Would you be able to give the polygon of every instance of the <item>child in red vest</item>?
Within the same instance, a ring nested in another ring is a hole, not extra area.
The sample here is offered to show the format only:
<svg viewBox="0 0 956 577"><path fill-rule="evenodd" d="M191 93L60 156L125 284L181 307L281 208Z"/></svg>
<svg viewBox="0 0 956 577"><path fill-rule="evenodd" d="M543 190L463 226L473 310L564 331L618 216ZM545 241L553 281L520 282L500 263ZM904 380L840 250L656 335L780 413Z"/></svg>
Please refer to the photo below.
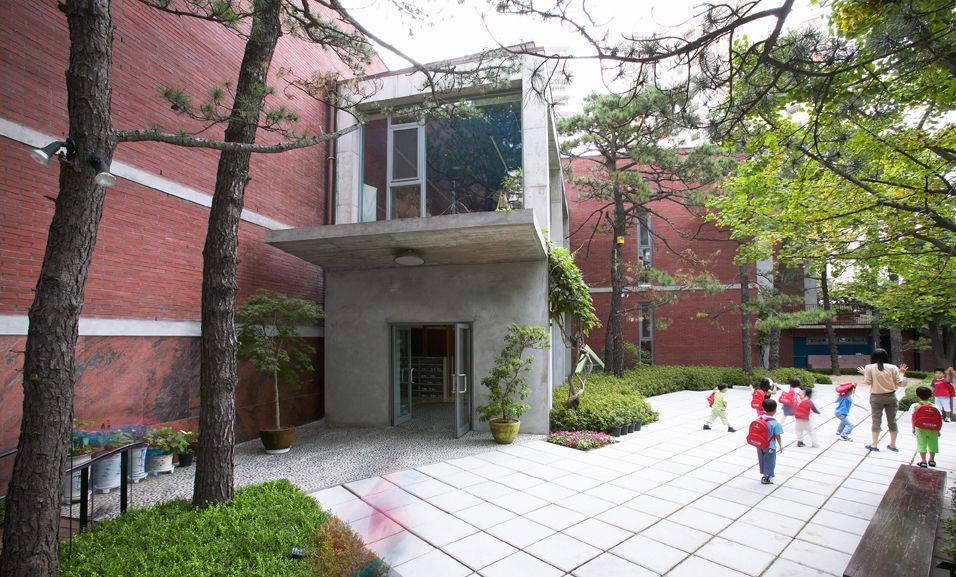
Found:
<svg viewBox="0 0 956 577"><path fill-rule="evenodd" d="M811 399L813 390L808 388L804 393L804 398L797 406L794 411L796 422L797 447L805 447L803 440L805 435L808 435L811 443L811 447L818 447L816 441L815 434L810 422L810 412L820 414Z"/></svg>
<svg viewBox="0 0 956 577"><path fill-rule="evenodd" d="M936 463L934 459L939 450L938 445L938 440L941 435L940 430L942 419L931 400L932 390L925 386L917 387L916 394L919 400L919 404L914 411L913 420L913 432L916 436L918 449L921 459L919 466L924 468L928 466L935 467ZM929 460L927 464L926 454L929 450Z"/></svg>
<svg viewBox="0 0 956 577"><path fill-rule="evenodd" d="M932 381L932 393L935 398L936 403L945 421L950 422L952 415L952 397L956 395L951 379L946 378L949 372L953 370L951 366L946 372L941 368L935 368L935 377Z"/></svg>

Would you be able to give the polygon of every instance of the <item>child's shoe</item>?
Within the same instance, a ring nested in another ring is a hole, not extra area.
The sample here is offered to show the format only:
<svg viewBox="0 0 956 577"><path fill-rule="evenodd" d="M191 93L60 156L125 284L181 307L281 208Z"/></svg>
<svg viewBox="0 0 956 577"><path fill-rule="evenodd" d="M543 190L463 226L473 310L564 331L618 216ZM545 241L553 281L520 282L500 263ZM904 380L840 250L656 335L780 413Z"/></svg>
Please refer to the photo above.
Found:
<svg viewBox="0 0 956 577"><path fill-rule="evenodd" d="M921 462L917 465L921 468L927 468L927 463L925 462Z"/></svg>
<svg viewBox="0 0 956 577"><path fill-rule="evenodd" d="M798 447L805 447L805 443L802 441L798 441L796 445Z"/></svg>
<svg viewBox="0 0 956 577"><path fill-rule="evenodd" d="M766 484L771 484L772 482L768 476L763 476L761 479L761 484L768 485Z"/></svg>
<svg viewBox="0 0 956 577"><path fill-rule="evenodd" d="M728 432L732 433L737 431L737 430L730 426L728 426Z"/></svg>
<svg viewBox="0 0 956 577"><path fill-rule="evenodd" d="M949 416L948 415L944 417L944 421L946 422L950 422L951 420Z"/></svg>
<svg viewBox="0 0 956 577"><path fill-rule="evenodd" d="M936 462L933 460L929 460L928 463L930 467L936 467Z"/></svg>
<svg viewBox="0 0 956 577"><path fill-rule="evenodd" d="M853 439L846 435L842 435L840 438L841 440L846 441L852 442L853 440Z"/></svg>
<svg viewBox="0 0 956 577"><path fill-rule="evenodd" d="M711 429L710 425L706 424L703 425L703 430L711 430Z"/></svg>

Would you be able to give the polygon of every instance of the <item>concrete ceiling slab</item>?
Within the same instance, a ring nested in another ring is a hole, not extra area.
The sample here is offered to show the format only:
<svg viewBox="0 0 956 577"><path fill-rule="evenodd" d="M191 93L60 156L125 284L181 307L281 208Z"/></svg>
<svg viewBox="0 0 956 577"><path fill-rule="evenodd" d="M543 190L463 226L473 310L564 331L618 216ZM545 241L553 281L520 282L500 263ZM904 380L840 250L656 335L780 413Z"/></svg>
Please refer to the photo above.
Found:
<svg viewBox="0 0 956 577"><path fill-rule="evenodd" d="M409 249L425 260L423 266L479 264L538 261L547 258L545 240L530 209L513 211L489 212L312 227L267 231L266 242L271 245L330 271L399 267L393 259Z"/></svg>

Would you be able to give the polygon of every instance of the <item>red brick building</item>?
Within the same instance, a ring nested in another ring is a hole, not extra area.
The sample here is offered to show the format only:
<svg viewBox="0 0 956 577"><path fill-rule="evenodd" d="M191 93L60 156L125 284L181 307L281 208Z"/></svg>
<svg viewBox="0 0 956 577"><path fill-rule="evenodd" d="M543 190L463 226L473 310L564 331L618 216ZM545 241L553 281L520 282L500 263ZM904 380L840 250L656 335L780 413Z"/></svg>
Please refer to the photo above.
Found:
<svg viewBox="0 0 956 577"><path fill-rule="evenodd" d="M664 200L650 204L651 214L645 223L640 223L623 238L623 255L629 281L623 305L629 312L623 320L625 342L640 346L651 355L653 362L660 365L683 364L741 366L741 316L737 310L740 300L739 268L733 263L737 243L728 240L728 234L702 219L699 211L694 211L676 202ZM589 286L599 319L606 325L610 306L610 262L613 237L608 227L594 227L598 220L595 213L605 202L580 197L580 192L571 186L568 194L572 236L570 246ZM676 279L674 284L646 283L641 279L640 268L646 262L655 269L668 271ZM711 273L726 289L712 294L684 281L705 271ZM591 333L588 343L602 357L606 330L601 327ZM586 157L574 160L574 174L579 177L589 170L594 162ZM759 359L759 348L753 350L755 362ZM751 288L751 297L756 298L756 288Z"/></svg>
<svg viewBox="0 0 956 577"><path fill-rule="evenodd" d="M675 201L658 201L648 205L650 212L646 225L639 224L622 239L625 264L632 278L622 304L628 312L623 320L624 340L649 352L655 365L685 364L692 365L740 366L742 357L740 303L740 270L733 262L737 248L727 233L702 218L702 209L689 209ZM599 216L595 214L606 202L582 198L579 191L570 185L568 192L571 237L570 246L589 286L599 319L606 325L610 307L610 262L613 237L608 226L594 228ZM829 351L823 323L781 330L780 366L830 368ZM835 321L841 366L854 367L867 363L874 345L870 331L870 317L865 312L839 312ZM903 358L910 368L931 371L934 363L931 351L916 353L905 345L919 336L915 330L903 331ZM673 275L679 282L668 284L640 282L640 267L643 262ZM793 287L793 294L802 295L806 307L818 307L817 280L804 279ZM713 275L725 289L712 293L688 283L686 279L705 271ZM750 299L758 298L758 284L770 281L758 272L770 269L769 261L750 265ZM605 330L602 326L591 333L587 343L602 357L605 344ZM574 175L582 176L594 163L586 157L573 162ZM759 347L754 329L753 366L761 366L766 350ZM879 346L890 350L888 331L884 328Z"/></svg>
<svg viewBox="0 0 956 577"><path fill-rule="evenodd" d="M199 334L202 250L219 154L215 151L150 143L119 145L110 170L120 179L108 192L86 289L76 353L75 418L94 422L166 424L197 429L199 395ZM22 400L21 369L29 309L45 249L46 237L58 188L58 162L43 167L30 160L29 151L68 136L64 75L69 52L66 18L54 2L15 2L4 4L4 23L0 36L0 208L0 449L16 446ZM161 127L172 132L184 124L162 97L163 86L185 88L197 104L215 87L235 83L245 40L213 23L163 14L135 1L116 0L111 7L114 28L112 113L114 129ZM322 270L264 243L266 230L320 225L329 222L331 147L322 145L276 155L253 156L240 231L239 301L259 289L280 289L290 295L323 302ZM286 89L274 73L282 67L303 75L315 70L345 73L348 69L320 47L281 37L272 65L273 84L280 89L271 102L289 107L302 118L298 128L316 134L328 129L334 115L324 103ZM268 422L271 406L269 387L259 387L261 377L253 375L240 385L237 394L237 438L243 440L255 436L261 422ZM323 409L321 357L314 381L299 390L284 391L283 414L297 424L321 417ZM257 142L268 143L277 138L260 130ZM208 130L203 136L221 137L221 128ZM385 70L377 60L369 72Z"/></svg>

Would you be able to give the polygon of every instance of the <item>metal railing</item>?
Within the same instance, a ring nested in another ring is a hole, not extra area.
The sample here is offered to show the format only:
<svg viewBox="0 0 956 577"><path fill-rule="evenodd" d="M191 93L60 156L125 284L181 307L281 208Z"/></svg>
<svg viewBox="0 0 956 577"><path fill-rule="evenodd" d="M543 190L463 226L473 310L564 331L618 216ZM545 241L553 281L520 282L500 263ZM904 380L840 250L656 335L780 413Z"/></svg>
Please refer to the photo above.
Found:
<svg viewBox="0 0 956 577"><path fill-rule="evenodd" d="M91 467L96 464L101 463L119 454L121 455L120 506L121 514L127 512L129 501L129 485L130 453L132 449L147 446L144 441L127 444L101 453L87 461L64 469L63 476L71 476L78 471L80 475L80 515L79 519L81 531L89 526L91 493L90 489ZM18 449L14 448L0 453L0 459L16 454ZM0 502L6 498L6 493L0 496ZM70 500L71 508L74 503Z"/></svg>

